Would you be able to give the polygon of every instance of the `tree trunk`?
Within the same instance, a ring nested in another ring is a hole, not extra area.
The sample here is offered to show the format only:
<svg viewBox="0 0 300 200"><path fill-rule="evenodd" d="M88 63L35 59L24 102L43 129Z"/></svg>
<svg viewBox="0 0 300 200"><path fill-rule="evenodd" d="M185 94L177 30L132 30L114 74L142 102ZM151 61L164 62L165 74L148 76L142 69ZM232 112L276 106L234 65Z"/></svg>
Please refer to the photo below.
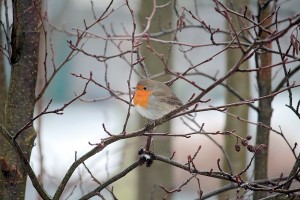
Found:
<svg viewBox="0 0 300 200"><path fill-rule="evenodd" d="M173 184L172 171L172 167L161 162L154 162L150 168L143 166L138 169L138 199L150 200L151 199L160 199L165 196L165 192L158 185L162 185L167 188L172 188ZM159 32L163 28L169 28L172 21L172 6L170 5L163 8L157 9L154 17L151 24L150 32ZM156 74L164 71L164 66L160 59L155 55L147 48L148 42L144 42L142 46L142 53L145 58L145 63L150 74ZM150 150L153 150L157 153L162 154L167 156L171 155L171 139L166 137L154 137ZM145 27L144 26L146 23L146 17L149 17L152 11L153 5L152 1L141 1L141 5L139 13L139 23L142 31ZM152 48L159 53L163 55L165 59L169 59L171 62L169 54L170 52L170 47L167 45L153 42L149 42ZM165 123L156 130L159 132L170 132L170 123ZM163 5L168 1L162 0L158 0L156 5ZM161 39L171 40L172 35L166 35ZM148 122L140 116L142 126ZM160 79L160 81L165 81L167 77L166 75L164 79ZM146 138L142 138L145 144Z"/></svg>
<svg viewBox="0 0 300 200"><path fill-rule="evenodd" d="M235 149L237 142L236 138L230 137L225 137L225 150L230 158L233 174L238 173L245 169L246 165L247 152L245 147L242 147L238 153ZM239 95L245 99L250 99L249 73L236 73L227 80L227 84L236 91ZM231 130L235 129L237 134L244 138L248 135L248 124L240 121L233 117L226 115L225 130ZM227 71L229 71L238 61L241 57L242 53L240 49L230 49L226 51L227 63ZM242 106L234 107L227 108L227 112L239 117L244 119L248 119L249 107L246 105ZM233 5L227 0L226 3L228 7L234 10L239 11L243 9L248 5L248 1L236 1ZM240 100L229 91L226 91L226 104L236 102ZM235 15L231 15L232 19L232 24L237 33L241 30L240 23L238 19ZM235 190L230 192L227 192L220 195L220 199L224 199L230 197L229 199L233 198L236 194ZM225 159L223 162L223 166L226 171L230 173L230 169ZM248 61L242 64L240 68L247 69L248 67ZM247 22L242 20L243 25L246 26ZM232 39L232 37L228 36L227 41ZM242 178L246 179L246 174L244 174ZM227 184L227 181L223 181L222 180L223 184ZM242 146L241 141L238 141L239 145ZM228 28L230 26L227 22ZM231 31L231 28L227 29ZM234 8L231 7L234 6Z"/></svg>
<svg viewBox="0 0 300 200"><path fill-rule="evenodd" d="M268 169L267 171L268 163L268 150L262 150L256 155L255 162L254 176L255 180L267 178ZM270 94L271 90L271 67L266 69L262 69L258 71L257 76L257 80L259 93L259 97L261 97ZM273 98L267 98L259 101L258 121L270 127L270 123L272 114L272 109L271 105ZM271 22L271 18L265 20L266 17L270 15L270 1L266 0L258 0L258 22L264 21L261 26L267 27ZM257 145L264 144L268 147L269 143L269 129L265 128L261 126L258 126L256 136L257 134L256 143ZM271 65L271 53L266 52L256 55L260 67ZM267 192L254 192L254 199L259 199L267 196ZM264 39L268 37L268 33L260 29L259 34L260 39ZM271 50L271 43L264 45Z"/></svg>
<svg viewBox="0 0 300 200"><path fill-rule="evenodd" d="M8 96L6 101L5 116L5 121L4 125L7 131L13 136L28 122L32 120L35 102L35 91L38 65L39 45L39 22L40 2L32 0L15 0L13 3L13 26L11 38L12 53L11 58L11 76L9 85ZM21 161L12 147L6 142L1 145L0 153L1 157L1 167L5 166L8 168L2 169L2 180L0 180L3 184L1 188L3 192L0 198L9 200L12 199L24 199L26 186L27 174ZM17 140L24 153L29 160L35 137L35 133L32 126L24 131L18 136Z"/></svg>

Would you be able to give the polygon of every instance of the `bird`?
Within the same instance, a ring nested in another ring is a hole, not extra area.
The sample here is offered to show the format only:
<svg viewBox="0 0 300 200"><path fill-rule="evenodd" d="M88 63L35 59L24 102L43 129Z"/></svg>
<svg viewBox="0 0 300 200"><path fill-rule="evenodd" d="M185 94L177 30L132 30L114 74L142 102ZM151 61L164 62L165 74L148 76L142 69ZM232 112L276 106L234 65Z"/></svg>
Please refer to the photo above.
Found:
<svg viewBox="0 0 300 200"><path fill-rule="evenodd" d="M166 114L179 107L183 105L182 101L177 97L167 85L161 82L149 79L141 79L137 84L135 88L134 98L133 99L135 108L138 113L144 117L150 120L155 120L160 118Z"/></svg>

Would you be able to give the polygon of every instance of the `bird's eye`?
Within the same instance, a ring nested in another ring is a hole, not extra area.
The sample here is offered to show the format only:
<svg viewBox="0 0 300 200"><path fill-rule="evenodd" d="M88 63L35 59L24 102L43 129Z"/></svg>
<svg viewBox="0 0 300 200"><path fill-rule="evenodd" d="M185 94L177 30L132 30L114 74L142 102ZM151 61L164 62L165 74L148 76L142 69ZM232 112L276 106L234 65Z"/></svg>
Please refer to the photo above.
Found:
<svg viewBox="0 0 300 200"><path fill-rule="evenodd" d="M143 90L147 90L147 88L145 87L143 87Z"/></svg>

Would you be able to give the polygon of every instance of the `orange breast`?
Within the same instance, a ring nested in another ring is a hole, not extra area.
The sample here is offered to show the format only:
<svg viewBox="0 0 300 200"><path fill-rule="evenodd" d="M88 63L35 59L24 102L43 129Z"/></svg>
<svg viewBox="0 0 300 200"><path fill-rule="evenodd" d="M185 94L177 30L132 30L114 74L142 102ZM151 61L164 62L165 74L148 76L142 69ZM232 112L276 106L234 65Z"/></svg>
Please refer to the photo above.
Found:
<svg viewBox="0 0 300 200"><path fill-rule="evenodd" d="M149 100L149 96L150 96L152 92L143 90L138 90L135 92L134 99L134 105L136 106L140 106L145 108L148 107Z"/></svg>

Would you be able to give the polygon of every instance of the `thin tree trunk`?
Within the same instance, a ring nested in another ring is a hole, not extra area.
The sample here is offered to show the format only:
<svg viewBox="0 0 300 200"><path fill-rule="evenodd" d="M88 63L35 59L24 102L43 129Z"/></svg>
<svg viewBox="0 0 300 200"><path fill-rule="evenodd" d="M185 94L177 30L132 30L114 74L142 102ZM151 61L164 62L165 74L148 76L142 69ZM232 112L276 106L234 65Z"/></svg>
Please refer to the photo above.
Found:
<svg viewBox="0 0 300 200"><path fill-rule="evenodd" d="M39 22L40 2L32 0L19 0L17 1L13 1L13 26L11 40L12 49L11 64L11 75L5 111L5 123L4 125L7 131L13 136L33 117L33 114L35 102L35 91L38 65L39 45ZM4 143L0 150L0 154L3 158L1 163L6 165L7 167L4 172L3 168L2 171L1 182L3 182L2 188L3 194L0 199L24 199L26 186L27 174L22 163L14 150L8 143ZM24 153L29 160L35 137L33 126L24 131L18 136L17 140Z"/></svg>
<svg viewBox="0 0 300 200"><path fill-rule="evenodd" d="M160 162L156 162L149 168L143 166L138 169L138 199L148 200L153 199L160 199L165 196L164 191L158 186L162 185L167 188L172 188L173 185L172 170L171 166ZM163 8L157 9L151 25L150 32L159 32L163 28L169 28L172 21L172 6L170 5ZM142 47L142 53L145 58L145 63L150 74L154 74L159 73L164 71L164 67L162 62L147 48L147 42L145 42ZM154 137L150 150L154 150L156 153L160 153L167 156L172 154L171 151L171 139L164 137ZM141 5L139 13L139 22L141 29L145 28L146 18L150 16L153 6L153 2L149 0L145 1L141 1ZM165 59L170 59L169 52L170 54L170 49L168 45L150 42L149 42L152 48L156 51L163 55ZM165 123L156 130L159 132L170 132L170 123ZM163 5L167 2L164 0L158 0L156 5ZM167 35L162 38L166 40L171 40L171 35ZM148 122L144 119L140 121L143 126ZM146 143L146 138L143 138L143 143ZM161 81L165 81L166 79L160 79ZM167 78L167 76L163 77Z"/></svg>
<svg viewBox="0 0 300 200"><path fill-rule="evenodd" d="M239 152L236 151L235 146L237 144L237 140L231 137L225 137L225 150L230 157L231 164L232 168L234 174L242 171L246 166L246 157L247 152L245 147L240 148ZM246 99L250 98L249 73L236 73L231 77L227 80L227 84L232 88L242 97ZM226 117L225 130L231 130L235 129L240 136L244 138L248 135L248 124L240 121L233 117L227 115ZM242 53L239 49L232 49L227 51L227 69L228 71L237 63L239 58L241 57ZM229 113L244 119L248 119L249 107L247 106L240 106L238 107L231 107L227 109L228 113ZM232 1L227 0L226 3L228 7L238 11L244 9L244 6L248 6L248 1L237 1L233 4L229 3ZM235 15L231 15L232 23L234 28L238 33L241 29L241 22L246 27L247 21L239 21ZM236 102L240 100L228 91L226 91L226 104ZM235 190L230 192L227 192L220 195L218 199L232 198L236 194ZM224 160L223 166L226 171L230 173L230 168ZM241 67L245 69L248 68L248 61L243 63ZM229 35L226 40L230 40L232 39ZM229 182L222 181L223 184L227 184ZM241 141L238 141L238 143L241 147ZM228 23L227 25L229 28L230 26ZM244 179L246 178L244 173Z"/></svg>
<svg viewBox="0 0 300 200"><path fill-rule="evenodd" d="M267 167L268 169L268 149L260 151L256 156L255 163L254 176L255 180L267 178L268 172ZM271 82L271 78L272 72L270 67L266 69L262 69L258 71L257 76L258 87L259 93L259 97L261 97L270 94L272 85ZM259 101L259 106L258 121L270 127L270 123L272 114L272 109L271 105L273 98L267 98ZM258 0L258 22L264 21L261 26L267 27L271 22L271 18L265 20L270 14L270 1L266 0ZM257 133L256 144L265 144L268 148L269 144L269 129L265 128L261 126L257 126ZM258 66L262 67L266 66L271 65L271 53L265 52L257 55ZM259 199L267 196L267 192L254 192L254 199ZM268 33L262 30L259 30L259 38L264 39L268 37ZM264 45L271 50L271 43Z"/></svg>

